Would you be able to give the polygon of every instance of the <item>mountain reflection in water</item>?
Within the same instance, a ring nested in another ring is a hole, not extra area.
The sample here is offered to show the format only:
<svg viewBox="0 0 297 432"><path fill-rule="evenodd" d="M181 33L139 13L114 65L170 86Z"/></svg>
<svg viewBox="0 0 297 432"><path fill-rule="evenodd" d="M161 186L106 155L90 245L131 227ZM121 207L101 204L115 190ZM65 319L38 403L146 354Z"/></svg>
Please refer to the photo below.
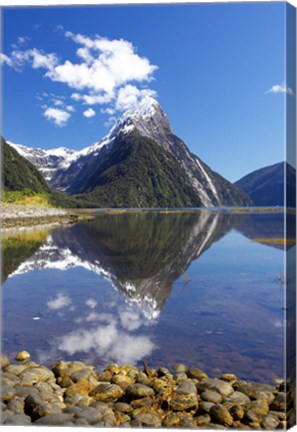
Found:
<svg viewBox="0 0 297 432"><path fill-rule="evenodd" d="M251 238L283 238L283 218L282 214L264 215L243 215L203 210L191 213L149 213L98 214L93 222L83 221L74 225L55 228L45 234L42 244L32 249L31 257L27 247L20 247L21 243L28 244L28 236L24 241L21 237L13 243L7 238L3 243L5 255L3 272L9 278L4 285L4 350L15 352L20 348L32 349L41 361L52 362L59 355L104 362L111 361L134 363L148 359L152 362L185 361L176 357L176 349L171 351L172 315L176 314L177 327L180 318L181 323L176 335L176 341L180 346L180 355L189 350L189 358L198 355L192 352L191 341L210 338L211 330L205 329L203 323L193 329L198 316L205 323L214 323L220 336L219 313L222 326L224 319L224 310L234 310L236 316L235 305L223 305L222 293L213 299L213 311L209 306L210 297L214 295L214 285L225 289L233 280L220 279L220 266L214 260L198 267L199 258L217 241L220 245L225 235L243 239L237 231ZM265 370L268 360L282 350L281 341L275 350L268 349L262 360L252 346L244 349L241 341L236 348L243 352L242 357L258 358L261 367ZM281 307L265 305L266 291L262 303L266 314L272 314L272 321L282 329ZM256 251L260 250L265 259L270 256L267 246L255 245ZM14 307L18 312L19 322L11 320ZM283 373L278 360L277 366L272 368L272 373ZM192 297L182 306L185 289ZM220 347L221 355L220 363L224 363L225 348ZM207 361L200 352L197 358L207 366ZM234 349L232 344L226 335L223 343ZM272 255L278 254L281 272L282 254L277 250ZM187 329L183 314L189 311ZM236 264L231 268L235 275L240 269ZM18 257L13 266L11 258L17 252ZM203 328L203 334L197 335L198 327ZM209 355L214 355L213 348L210 343ZM283 294L279 291L278 296L281 303ZM270 336L265 329L263 338ZM37 329L42 331L43 343ZM249 322L247 331L252 331L251 326Z"/></svg>

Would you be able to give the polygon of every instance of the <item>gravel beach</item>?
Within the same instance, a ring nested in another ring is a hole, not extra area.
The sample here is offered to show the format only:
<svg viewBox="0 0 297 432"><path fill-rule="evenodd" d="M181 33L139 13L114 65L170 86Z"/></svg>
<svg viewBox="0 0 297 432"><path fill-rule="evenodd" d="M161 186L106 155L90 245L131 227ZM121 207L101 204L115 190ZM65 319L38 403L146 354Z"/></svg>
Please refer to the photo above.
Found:
<svg viewBox="0 0 297 432"><path fill-rule="evenodd" d="M254 383L240 380L233 374L226 373L217 378L210 378L201 369L189 368L182 364L174 365L171 370L164 367L157 369L149 369L145 364L142 370L134 366L111 364L99 371L96 366L77 361L58 361L50 369L31 360L29 352L24 351L17 354L12 364L6 356L1 356L2 376L2 407L1 423L9 425L46 425L55 426L130 427L212 429L262 429L266 430L285 429L296 420L292 402L286 402L284 382L278 379L274 385Z"/></svg>
<svg viewBox="0 0 297 432"><path fill-rule="evenodd" d="M17 227L35 225L59 222L75 222L78 217L70 212L63 209L55 208L50 208L38 206L19 205L15 204L6 204L1 204L1 224L2 228Z"/></svg>

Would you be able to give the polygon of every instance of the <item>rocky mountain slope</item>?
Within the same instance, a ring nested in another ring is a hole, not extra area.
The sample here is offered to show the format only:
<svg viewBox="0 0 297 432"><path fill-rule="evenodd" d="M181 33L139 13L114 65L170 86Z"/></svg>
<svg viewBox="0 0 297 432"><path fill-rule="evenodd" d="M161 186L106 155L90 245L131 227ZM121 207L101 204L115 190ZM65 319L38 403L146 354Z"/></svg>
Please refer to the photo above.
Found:
<svg viewBox="0 0 297 432"><path fill-rule="evenodd" d="M62 147L46 150L39 148L34 148L30 147L20 144L15 144L9 141L6 142L17 151L20 155L29 160L32 164L36 166L48 183L50 184L58 171L65 170L69 167L71 163L75 161L79 154L73 150Z"/></svg>
<svg viewBox="0 0 297 432"><path fill-rule="evenodd" d="M156 100L150 97L145 97L136 108L126 111L111 130L107 136L97 143L78 152L61 149L46 151L13 146L31 160L40 171L47 175L48 182L54 188L75 195L79 195L92 201L100 207L119 207L210 206L241 206L250 205L251 201L247 195L212 170L201 160L190 152L185 143L173 133L166 115Z"/></svg>
<svg viewBox="0 0 297 432"><path fill-rule="evenodd" d="M2 167L2 185L4 190L14 191L18 191L26 189L30 189L34 192L43 193L49 193L50 189L40 172L36 168L29 160L22 156L1 137Z"/></svg>
<svg viewBox="0 0 297 432"><path fill-rule="evenodd" d="M284 206L285 186L285 167L286 169L286 205L289 207L296 207L296 171L292 166L287 163L281 162L255 171L245 176L236 182L235 185L240 189L249 195L255 206Z"/></svg>

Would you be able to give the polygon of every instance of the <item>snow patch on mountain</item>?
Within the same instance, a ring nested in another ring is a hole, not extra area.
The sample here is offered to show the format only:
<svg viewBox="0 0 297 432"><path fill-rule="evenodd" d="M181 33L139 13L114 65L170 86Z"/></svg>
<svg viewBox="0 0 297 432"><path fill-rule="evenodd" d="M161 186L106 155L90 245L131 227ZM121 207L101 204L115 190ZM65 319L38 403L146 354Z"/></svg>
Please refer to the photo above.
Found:
<svg viewBox="0 0 297 432"><path fill-rule="evenodd" d="M131 282L119 283L112 273L102 267L99 261L92 262L82 259L67 247L62 248L57 245L50 234L49 234L46 241L31 258L23 262L9 277L10 278L34 271L47 269L65 271L75 268L80 267L92 272L103 277L107 280L117 292L120 286L120 290L125 292L129 295L125 299L126 303L130 305L136 305L147 320L154 320L159 316L160 312L158 308L158 302L148 294L143 298L137 294L135 285Z"/></svg>
<svg viewBox="0 0 297 432"><path fill-rule="evenodd" d="M213 183L210 177L207 173L205 169L203 167L198 158L195 158L197 164L199 168L202 172L206 180L208 185L214 196L215 197L219 200L218 194L217 193L216 188Z"/></svg>
<svg viewBox="0 0 297 432"><path fill-rule="evenodd" d="M6 142L17 151L20 155L24 157L32 163L43 175L47 182L50 182L52 178L58 170L66 170L77 158L77 152L73 150L64 147L60 147L52 149L45 150L45 149L29 147L21 144L16 144L10 141Z"/></svg>

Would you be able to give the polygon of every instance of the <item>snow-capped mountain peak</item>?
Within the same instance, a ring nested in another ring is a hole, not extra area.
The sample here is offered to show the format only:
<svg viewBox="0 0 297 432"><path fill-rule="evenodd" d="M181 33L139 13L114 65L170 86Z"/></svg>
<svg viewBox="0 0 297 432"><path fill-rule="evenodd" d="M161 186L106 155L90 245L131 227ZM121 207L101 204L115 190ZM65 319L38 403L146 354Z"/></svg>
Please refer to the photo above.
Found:
<svg viewBox="0 0 297 432"><path fill-rule="evenodd" d="M157 111L161 109L160 105L159 104L156 99L150 96L146 96L135 106L131 108L126 111L125 115L129 115L134 117L139 116L146 118L144 117L149 117L154 115Z"/></svg>
<svg viewBox="0 0 297 432"><path fill-rule="evenodd" d="M118 165L116 157L109 161L109 155L116 154L124 141L132 146L128 136L136 130L138 135L134 138L138 140L145 137L150 139L161 148L158 153L165 151L164 157L170 166L177 163L184 174L184 180L185 188L181 190L182 200L186 200L184 189L188 190L191 197L189 202L196 206L246 205L250 203L249 199L231 184L213 171L196 156L192 154L184 142L174 134L167 117L157 100L147 95L137 105L125 111L119 118L106 136L98 142L79 151L76 151L62 147L50 150L36 149L10 143L21 155L25 157L39 169L52 188L65 191L71 194L78 194L91 193L100 183L96 176L106 166L100 162L104 160ZM168 176L167 172L157 175ZM139 197L136 201L143 204ZM109 182L116 181L112 177ZM126 160L129 167L130 161Z"/></svg>
<svg viewBox="0 0 297 432"><path fill-rule="evenodd" d="M161 130L160 125L165 123L166 129L170 128L168 120L165 114L158 103L154 98L147 96L140 101L138 105L125 111L118 119L116 123L105 137L99 141L78 151L64 147L59 147L51 149L34 148L21 144L16 144L10 141L7 141L19 154L29 160L43 175L49 184L55 186L55 177L75 163L82 165L86 157L91 157L98 156L103 149L107 150L119 133L129 133L136 128L144 135L157 140L156 131L157 129Z"/></svg>
<svg viewBox="0 0 297 432"><path fill-rule="evenodd" d="M145 96L137 105L126 110L118 120L110 132L109 136L113 136L119 133L130 133L133 129L137 129L142 136L148 137L161 144L162 138L172 133L171 127L167 117L157 100L149 96Z"/></svg>

